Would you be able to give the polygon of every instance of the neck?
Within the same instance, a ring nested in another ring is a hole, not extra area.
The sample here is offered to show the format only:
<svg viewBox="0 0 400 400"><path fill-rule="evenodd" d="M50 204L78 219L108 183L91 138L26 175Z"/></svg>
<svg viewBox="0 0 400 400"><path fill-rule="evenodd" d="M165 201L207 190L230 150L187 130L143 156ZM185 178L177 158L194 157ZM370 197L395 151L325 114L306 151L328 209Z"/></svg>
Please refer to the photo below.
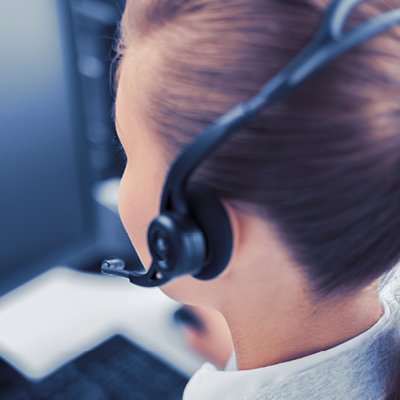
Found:
<svg viewBox="0 0 400 400"><path fill-rule="evenodd" d="M366 331L378 321L382 314L382 307L379 300L377 282L355 295L339 299L332 299L321 302L309 301L308 296L299 292L295 295L287 287L278 294L277 290L272 306L267 307L269 312L265 312L266 306L264 301L256 308L252 299L248 302L232 303L223 313L229 325L234 345L239 370L254 369L300 358L338 345ZM291 301L284 298L289 292Z"/></svg>

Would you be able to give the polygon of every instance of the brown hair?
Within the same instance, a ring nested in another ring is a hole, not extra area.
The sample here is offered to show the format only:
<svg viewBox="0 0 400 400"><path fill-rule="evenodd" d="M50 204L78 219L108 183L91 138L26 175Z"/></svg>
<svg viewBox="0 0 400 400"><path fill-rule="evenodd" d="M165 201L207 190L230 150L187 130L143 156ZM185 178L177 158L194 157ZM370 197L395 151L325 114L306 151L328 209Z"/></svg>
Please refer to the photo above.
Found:
<svg viewBox="0 0 400 400"><path fill-rule="evenodd" d="M194 177L223 198L248 203L261 215L274 222L296 261L301 265L320 296L358 289L390 270L400 257L400 28L396 27L350 51L327 67L282 103L266 109L253 123L222 146L199 168ZM150 68L151 80L148 84L146 106L141 111L153 131L160 135L169 161L208 124L238 103L249 99L305 45L314 34L328 1L322 0L148 0L129 2L121 26L120 54L137 41L152 40L158 52L158 62ZM349 27L377 14L394 8L397 1L379 0L364 3L351 13Z"/></svg>

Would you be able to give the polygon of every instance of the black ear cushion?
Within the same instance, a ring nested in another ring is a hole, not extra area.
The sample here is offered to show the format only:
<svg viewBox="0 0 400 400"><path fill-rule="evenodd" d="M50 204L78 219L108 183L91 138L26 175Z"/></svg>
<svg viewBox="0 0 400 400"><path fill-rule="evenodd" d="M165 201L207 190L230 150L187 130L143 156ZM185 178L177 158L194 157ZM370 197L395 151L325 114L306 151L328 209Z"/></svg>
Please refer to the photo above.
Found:
<svg viewBox="0 0 400 400"><path fill-rule="evenodd" d="M212 279L221 273L227 265L231 256L233 244L233 236L229 217L222 203L209 189L197 184L190 184L188 187L187 199L191 217L198 225L203 232L205 237L207 252L205 260L201 272L194 275L196 278L204 280Z"/></svg>

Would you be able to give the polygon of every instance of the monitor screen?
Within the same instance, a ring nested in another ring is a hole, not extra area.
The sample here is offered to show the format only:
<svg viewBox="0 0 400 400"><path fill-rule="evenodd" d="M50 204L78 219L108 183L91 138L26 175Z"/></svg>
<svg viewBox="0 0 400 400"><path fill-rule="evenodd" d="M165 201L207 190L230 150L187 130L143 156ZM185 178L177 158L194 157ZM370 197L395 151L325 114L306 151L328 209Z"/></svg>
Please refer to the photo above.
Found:
<svg viewBox="0 0 400 400"><path fill-rule="evenodd" d="M93 236L94 222L90 192L90 177L86 154L83 114L74 53L68 2L61 0L15 0L0 2L0 51L1 55L0 72L0 273L0 295L66 258L68 254L87 244Z"/></svg>

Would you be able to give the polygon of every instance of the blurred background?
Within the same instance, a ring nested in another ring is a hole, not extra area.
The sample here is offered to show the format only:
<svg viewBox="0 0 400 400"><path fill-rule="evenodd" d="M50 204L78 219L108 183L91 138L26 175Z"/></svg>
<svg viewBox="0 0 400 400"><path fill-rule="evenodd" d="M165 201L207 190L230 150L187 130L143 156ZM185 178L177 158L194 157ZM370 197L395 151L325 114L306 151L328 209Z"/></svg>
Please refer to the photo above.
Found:
<svg viewBox="0 0 400 400"><path fill-rule="evenodd" d="M2 192L0 207L1 235L0 248L4 258L1 271L4 278L0 286L0 293L47 268L48 263L42 259L54 256L50 262L65 262L77 268L85 268L110 252L125 250L112 242L113 234L101 243L104 254L99 254L92 248L108 232L103 232L100 225L105 217L95 202L106 205L117 213L115 190L124 165L113 150L115 132L111 114L113 95L110 83L110 67L114 57L113 44L119 20L124 7L123 0L19 1L1 3L0 17L2 33L0 42L2 58L0 69L1 132L2 140L0 151L1 168L0 185ZM20 270L17 277L11 277L22 265L28 265L25 277ZM115 183L108 197L106 192L108 179ZM110 225L110 230L118 228L107 221ZM118 237L118 244L124 240Z"/></svg>
<svg viewBox="0 0 400 400"><path fill-rule="evenodd" d="M101 260L112 255L118 255L130 263L137 257L119 219L117 205L119 180L125 164L114 151L115 131L111 113L114 97L110 77L115 54L113 47L125 0L0 0L0 138L0 249L2 256L0 267L0 357L3 363L0 372L0 398L13 384L4 380L6 368L11 367L27 381L40 381L59 370L62 366L115 335L120 334L150 351L187 378L202 362L186 349L172 316L179 305L167 298L158 290L136 288L126 280L99 275ZM52 398L48 396L20 398Z"/></svg>

